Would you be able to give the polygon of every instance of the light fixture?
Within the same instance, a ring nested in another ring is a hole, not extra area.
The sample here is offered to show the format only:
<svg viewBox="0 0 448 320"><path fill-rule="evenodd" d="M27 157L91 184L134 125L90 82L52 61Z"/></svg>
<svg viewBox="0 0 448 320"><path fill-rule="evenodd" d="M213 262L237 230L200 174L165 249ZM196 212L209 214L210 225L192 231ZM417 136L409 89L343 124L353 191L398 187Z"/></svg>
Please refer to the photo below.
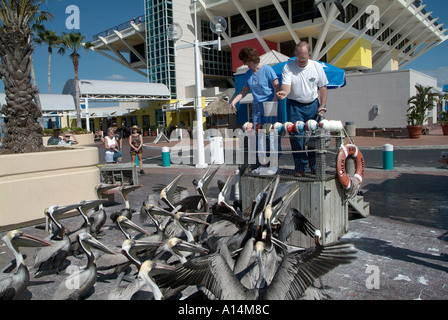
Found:
<svg viewBox="0 0 448 320"><path fill-rule="evenodd" d="M183 33L182 29L178 23L174 23L167 28L167 35L168 39L174 41L175 57L177 54L177 49L181 49L194 47L195 75L195 97L196 127L197 155L198 155L197 159L196 168L206 168L205 158L204 135L202 117L203 119L200 73L200 65L199 60L200 54L199 47L210 49L205 46L218 44L218 50L221 50L221 34L227 29L227 23L225 19L219 16L213 17L210 23L210 27L213 33L218 34L218 41L199 42L197 36L197 0L192 0L194 13L194 31L195 39L193 43L181 38ZM181 46L175 46L178 40L189 43Z"/></svg>

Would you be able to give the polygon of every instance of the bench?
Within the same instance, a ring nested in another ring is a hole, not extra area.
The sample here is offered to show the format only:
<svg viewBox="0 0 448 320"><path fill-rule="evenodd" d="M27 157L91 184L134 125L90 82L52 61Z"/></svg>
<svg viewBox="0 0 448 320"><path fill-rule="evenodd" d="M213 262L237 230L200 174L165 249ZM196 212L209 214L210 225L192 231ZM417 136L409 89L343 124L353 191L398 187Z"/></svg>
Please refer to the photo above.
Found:
<svg viewBox="0 0 448 320"><path fill-rule="evenodd" d="M367 131L365 132L372 133L372 134L374 138L376 137L376 133L384 132L388 132L391 133L391 137L394 137L394 133L401 132L403 131L400 129L374 129L370 130L365 130Z"/></svg>
<svg viewBox="0 0 448 320"><path fill-rule="evenodd" d="M99 165L100 169L100 182L108 184L119 184L123 186L130 185L139 185L139 179L136 164L127 163L121 164L111 164ZM108 202L105 204L110 204L114 202L114 196L117 191L116 189L112 189L103 193L102 198L104 199L108 199Z"/></svg>

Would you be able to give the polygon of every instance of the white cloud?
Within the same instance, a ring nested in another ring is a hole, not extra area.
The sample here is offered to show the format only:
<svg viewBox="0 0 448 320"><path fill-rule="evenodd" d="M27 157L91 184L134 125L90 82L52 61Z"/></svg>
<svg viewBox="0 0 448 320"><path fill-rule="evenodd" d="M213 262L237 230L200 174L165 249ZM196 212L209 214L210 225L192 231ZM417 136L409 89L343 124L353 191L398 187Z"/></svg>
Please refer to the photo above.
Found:
<svg viewBox="0 0 448 320"><path fill-rule="evenodd" d="M112 75L107 77L104 79L111 80L123 80L126 78L123 76L118 74L114 74Z"/></svg>
<svg viewBox="0 0 448 320"><path fill-rule="evenodd" d="M421 72L428 75L433 77L437 79L438 83L438 87L442 88L444 85L448 85L448 66L444 66L436 69L425 70L421 70Z"/></svg>

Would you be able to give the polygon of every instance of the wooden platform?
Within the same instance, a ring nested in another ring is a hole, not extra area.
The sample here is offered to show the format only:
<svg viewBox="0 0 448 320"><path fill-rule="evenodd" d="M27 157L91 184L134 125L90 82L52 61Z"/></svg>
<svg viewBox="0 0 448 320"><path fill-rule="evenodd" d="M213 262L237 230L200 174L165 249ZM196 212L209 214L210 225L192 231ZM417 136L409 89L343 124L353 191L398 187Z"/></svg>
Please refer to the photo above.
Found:
<svg viewBox="0 0 448 320"><path fill-rule="evenodd" d="M325 244L336 241L346 233L348 232L348 203L345 196L345 192L334 176L327 177L322 181L318 181L306 178L298 178L288 175L282 175L280 171L280 183L295 181L300 187L299 191L291 202L290 206L299 210L317 228L322 232L322 243ZM249 206L251 202L276 176L261 176L256 174L246 173L241 176L241 188L243 203L243 210ZM306 247L314 246L314 239L304 235L297 231L293 233L289 240L289 243L297 246Z"/></svg>

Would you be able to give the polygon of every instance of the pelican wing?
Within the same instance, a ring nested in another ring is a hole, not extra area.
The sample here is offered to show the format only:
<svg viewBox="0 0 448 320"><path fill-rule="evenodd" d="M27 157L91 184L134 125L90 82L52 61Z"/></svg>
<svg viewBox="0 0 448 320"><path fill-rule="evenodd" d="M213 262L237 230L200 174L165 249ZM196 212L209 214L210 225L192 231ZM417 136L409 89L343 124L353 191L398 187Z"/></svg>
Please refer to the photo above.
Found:
<svg viewBox="0 0 448 320"><path fill-rule="evenodd" d="M14 288L14 279L15 273L3 273L1 274L0 275L0 300L12 300L16 294L16 290Z"/></svg>
<svg viewBox="0 0 448 320"><path fill-rule="evenodd" d="M39 267L39 271L42 267L42 269L49 270L53 267L59 267L58 263L55 259L62 256L67 255L70 249L71 243L67 240L63 240L59 241L52 241L52 246L46 247L41 248L40 250L36 250L35 257L34 267Z"/></svg>
<svg viewBox="0 0 448 320"><path fill-rule="evenodd" d="M318 246L307 249L303 251L295 251L285 255L277 272L267 289L264 299L269 300L295 300L301 297L307 288L312 284L314 280L324 275L341 264L347 264L354 260L356 251L351 243L333 243L323 246Z"/></svg>
<svg viewBox="0 0 448 320"><path fill-rule="evenodd" d="M221 300L243 300L250 299L253 295L255 298L255 292L250 291L241 284L234 275L228 264L222 255L216 253L193 259L178 267L171 273L162 277L158 280L159 287L169 287L174 288L183 285L202 285L212 293L217 298Z"/></svg>
<svg viewBox="0 0 448 320"><path fill-rule="evenodd" d="M283 222L278 235L278 239L283 242L286 242L286 239L290 236L293 231L297 230L306 235L313 237L316 229L314 225L304 216L298 210L294 208L290 208Z"/></svg>

